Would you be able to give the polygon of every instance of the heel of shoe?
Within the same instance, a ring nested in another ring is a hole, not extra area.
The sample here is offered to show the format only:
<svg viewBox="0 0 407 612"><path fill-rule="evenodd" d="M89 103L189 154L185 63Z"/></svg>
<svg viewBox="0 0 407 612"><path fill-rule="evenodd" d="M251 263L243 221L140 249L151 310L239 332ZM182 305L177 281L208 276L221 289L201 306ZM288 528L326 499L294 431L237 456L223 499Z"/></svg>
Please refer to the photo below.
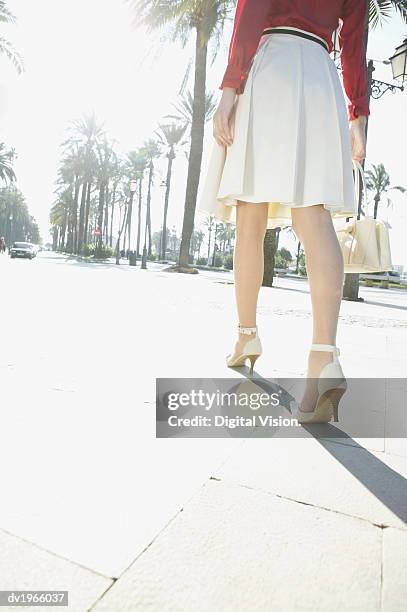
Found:
<svg viewBox="0 0 407 612"><path fill-rule="evenodd" d="M255 336L246 343L241 354L233 360L229 354L226 358L227 367L232 367L243 366L247 358L249 358L251 363L250 374L254 373L253 372L254 365L257 359L262 353L262 347L260 339L257 332L257 327L242 327L239 323L238 327L239 333L250 334L255 334Z"/></svg>
<svg viewBox="0 0 407 612"><path fill-rule="evenodd" d="M332 412L333 422L339 422L338 414L339 412L339 405L342 397L346 391L346 388L342 387L333 388L326 392L326 399L329 403L329 411Z"/></svg>
<svg viewBox="0 0 407 612"><path fill-rule="evenodd" d="M253 370L255 363L257 359L260 355L258 354L254 354L256 355L247 355L250 361L250 375L254 374L253 373Z"/></svg>

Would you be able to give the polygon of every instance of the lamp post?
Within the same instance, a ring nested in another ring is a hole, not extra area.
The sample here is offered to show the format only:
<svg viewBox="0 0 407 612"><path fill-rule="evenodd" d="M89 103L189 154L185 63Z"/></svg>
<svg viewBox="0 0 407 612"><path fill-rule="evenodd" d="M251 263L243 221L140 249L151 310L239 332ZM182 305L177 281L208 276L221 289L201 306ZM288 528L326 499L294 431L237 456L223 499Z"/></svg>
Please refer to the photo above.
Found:
<svg viewBox="0 0 407 612"><path fill-rule="evenodd" d="M147 233L148 219L148 215L146 214L145 228L144 237L144 242L142 256L141 269L147 269L147 245L146 247L147 239Z"/></svg>
<svg viewBox="0 0 407 612"><path fill-rule="evenodd" d="M13 243L13 215L12 212L9 216L10 226L10 237L9 235L10 247L11 247Z"/></svg>
<svg viewBox="0 0 407 612"><path fill-rule="evenodd" d="M387 60L379 60L369 59L367 67L368 69L368 86L369 108L370 106L370 98L379 99L388 91L394 92L404 90L404 83L407 79L407 39L404 39L403 43L397 47L393 55ZM355 273L349 273L345 275L345 280L343 294L343 299L351 301L355 301L364 302L363 298L359 297L359 274ZM392 64L393 79L401 82L401 85L385 82L373 78L373 73L375 69L374 63ZM362 208L362 200L363 192L360 188L358 202L358 213L357 218L360 219ZM367 142L369 115L366 122L365 136ZM363 169L365 164L365 159L363 159L362 164Z"/></svg>
<svg viewBox="0 0 407 612"><path fill-rule="evenodd" d="M165 226L165 220L164 222L161 228L159 243L159 257L165 260L166 244L165 246L166 240L166 236L164 236L164 232L166 228ZM166 188L167 186L167 182L166 180L162 180L160 184L161 189L162 188ZM168 204L167 197L167 193L166 195L166 200L164 208L165 210L165 219L166 221L166 213Z"/></svg>
<svg viewBox="0 0 407 612"><path fill-rule="evenodd" d="M132 214L134 195L136 191L137 187L137 181L134 179L132 179L129 184L130 196L129 208L128 217L128 225L129 247L129 265L133 266L137 266L137 250L134 255L131 249L131 228Z"/></svg>

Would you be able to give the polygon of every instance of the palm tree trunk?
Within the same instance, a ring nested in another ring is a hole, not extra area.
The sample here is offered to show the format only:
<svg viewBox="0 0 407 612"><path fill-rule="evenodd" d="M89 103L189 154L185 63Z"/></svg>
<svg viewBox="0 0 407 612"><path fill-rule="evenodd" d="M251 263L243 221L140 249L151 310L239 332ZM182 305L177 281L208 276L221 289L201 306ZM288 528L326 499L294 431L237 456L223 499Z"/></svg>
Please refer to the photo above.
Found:
<svg viewBox="0 0 407 612"><path fill-rule="evenodd" d="M378 208L380 201L380 196L378 196L376 195L374 199L374 219L377 219Z"/></svg>
<svg viewBox="0 0 407 612"><path fill-rule="evenodd" d="M73 240L72 249L74 253L78 253L78 210L80 185L80 181L79 177L76 177L75 184L74 200L73 207L72 224Z"/></svg>
<svg viewBox="0 0 407 612"><path fill-rule="evenodd" d="M201 41L201 30L199 25L196 30L195 61L195 76L190 150L188 166L188 172L184 213L181 243L179 257L179 268L188 268L190 245L194 224L197 194L200 176L203 148L205 113L205 107L207 51L207 43Z"/></svg>
<svg viewBox="0 0 407 612"><path fill-rule="evenodd" d="M116 192L116 184L114 184L112 196L111 209L110 231L109 242L110 247L112 247L113 233L113 225L115 208Z"/></svg>
<svg viewBox="0 0 407 612"><path fill-rule="evenodd" d="M90 205L91 187L91 183L89 180L87 184L86 201L85 214L84 227L83 248L87 247L88 241L88 235L89 221Z"/></svg>
<svg viewBox="0 0 407 612"><path fill-rule="evenodd" d="M53 240L52 247L53 251L55 251L57 250L59 235L59 228L58 226L54 226L53 231Z"/></svg>
<svg viewBox="0 0 407 612"><path fill-rule="evenodd" d="M133 206L134 196L134 192L131 192L128 211L127 219L128 233L128 246L130 250L131 248L131 237L132 217Z"/></svg>
<svg viewBox="0 0 407 612"><path fill-rule="evenodd" d="M106 244L108 244L108 240L109 218L109 214L110 192L109 187L107 184L106 188L105 205L104 231L105 243Z"/></svg>
<svg viewBox="0 0 407 612"><path fill-rule="evenodd" d="M103 240L102 235L103 219L105 199L105 185L103 181L101 181L99 189L99 203L98 210L97 229L101 232L98 236L97 243L97 250L101 250Z"/></svg>
<svg viewBox="0 0 407 612"><path fill-rule="evenodd" d="M299 240L297 248L296 261L296 266L295 273L298 274L299 270L299 263L301 248L301 243Z"/></svg>
<svg viewBox="0 0 407 612"><path fill-rule="evenodd" d="M266 232L263 245L264 263L264 272L263 277L262 286L272 287L273 283L275 262L275 255L277 251L279 238L280 228L274 229L267 229Z"/></svg>
<svg viewBox="0 0 407 612"><path fill-rule="evenodd" d="M141 256L140 255L140 246L141 224L141 217L142 195L142 179L140 176L139 183L139 193L138 214L138 219L137 238L137 242L136 249L137 257Z"/></svg>
<svg viewBox="0 0 407 612"><path fill-rule="evenodd" d="M78 247L78 253L82 252L83 245L84 231L84 226L85 210L86 200L87 184L85 180L82 184L81 200L79 218L79 224Z"/></svg>
<svg viewBox="0 0 407 612"><path fill-rule="evenodd" d="M167 216L169 200L170 191L170 187L172 172L172 166L175 155L172 146L168 156L168 164L166 182L166 188L164 208L163 223L161 250L161 254L160 255L163 260L166 256L166 249L167 227Z"/></svg>
<svg viewBox="0 0 407 612"><path fill-rule="evenodd" d="M211 241L212 227L212 223L209 227L208 247L207 260L207 265L209 265L210 253Z"/></svg>
<svg viewBox="0 0 407 612"><path fill-rule="evenodd" d="M146 224L147 224L149 244L148 245L148 255L151 255L151 223L150 216L151 194L151 190L153 175L153 164L151 159L149 167L149 177L148 186L147 201Z"/></svg>
<svg viewBox="0 0 407 612"><path fill-rule="evenodd" d="M218 223L215 224L214 239L214 244L212 260L212 267L216 266L215 265L215 258L217 250L217 237Z"/></svg>

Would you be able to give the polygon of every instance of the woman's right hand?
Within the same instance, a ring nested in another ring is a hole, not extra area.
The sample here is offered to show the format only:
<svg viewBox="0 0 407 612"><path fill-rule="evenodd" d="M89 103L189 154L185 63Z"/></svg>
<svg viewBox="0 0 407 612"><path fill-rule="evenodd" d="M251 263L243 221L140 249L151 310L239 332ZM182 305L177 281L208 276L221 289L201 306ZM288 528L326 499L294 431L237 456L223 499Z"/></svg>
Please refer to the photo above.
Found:
<svg viewBox="0 0 407 612"><path fill-rule="evenodd" d="M366 127L367 117L363 115L357 117L350 122L350 130L352 150L352 159L361 162L365 159L366 155Z"/></svg>
<svg viewBox="0 0 407 612"><path fill-rule="evenodd" d="M236 89L228 87L222 89L222 96L213 118L213 135L217 143L221 146L230 146L232 143L234 138L235 116L236 107L235 103L236 95Z"/></svg>

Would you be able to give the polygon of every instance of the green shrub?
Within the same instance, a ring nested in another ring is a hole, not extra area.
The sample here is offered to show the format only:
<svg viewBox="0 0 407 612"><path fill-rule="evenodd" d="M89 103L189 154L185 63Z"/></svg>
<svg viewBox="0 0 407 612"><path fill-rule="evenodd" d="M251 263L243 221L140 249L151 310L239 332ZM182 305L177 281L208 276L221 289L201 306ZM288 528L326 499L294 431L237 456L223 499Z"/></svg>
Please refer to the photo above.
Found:
<svg viewBox="0 0 407 612"><path fill-rule="evenodd" d="M95 248L94 253L94 258L101 259L106 259L112 257L114 253L112 248L108 245L102 244L99 248Z"/></svg>
<svg viewBox="0 0 407 612"><path fill-rule="evenodd" d="M94 254L96 245L94 244L87 244L84 248L83 247L82 254L87 257L95 255Z"/></svg>
<svg viewBox="0 0 407 612"><path fill-rule="evenodd" d="M82 255L86 257L93 257L97 259L106 259L111 257L114 255L114 251L110 246L103 244L98 248L96 244L87 244L82 251Z"/></svg>
<svg viewBox="0 0 407 612"><path fill-rule="evenodd" d="M285 269L288 267L287 261L283 258L281 256L279 252L277 252L275 256L275 266L276 268Z"/></svg>
<svg viewBox="0 0 407 612"><path fill-rule="evenodd" d="M214 267L222 267L223 265L223 256L220 254L216 254L215 257ZM212 263L212 257L211 259L211 265Z"/></svg>
<svg viewBox="0 0 407 612"><path fill-rule="evenodd" d="M196 262L197 265L207 265L208 263L208 261L206 257L199 257Z"/></svg>
<svg viewBox="0 0 407 612"><path fill-rule="evenodd" d="M282 247L277 251L275 258L275 267L283 269L289 268L288 267L292 261L292 256L290 252L286 248Z"/></svg>
<svg viewBox="0 0 407 612"><path fill-rule="evenodd" d="M158 254L153 253L149 254L151 255L147 254L147 260L152 261L156 261L158 256L156 255Z"/></svg>
<svg viewBox="0 0 407 612"><path fill-rule="evenodd" d="M232 254L229 254L225 255L223 264L225 268L229 270L233 270L233 256Z"/></svg>

